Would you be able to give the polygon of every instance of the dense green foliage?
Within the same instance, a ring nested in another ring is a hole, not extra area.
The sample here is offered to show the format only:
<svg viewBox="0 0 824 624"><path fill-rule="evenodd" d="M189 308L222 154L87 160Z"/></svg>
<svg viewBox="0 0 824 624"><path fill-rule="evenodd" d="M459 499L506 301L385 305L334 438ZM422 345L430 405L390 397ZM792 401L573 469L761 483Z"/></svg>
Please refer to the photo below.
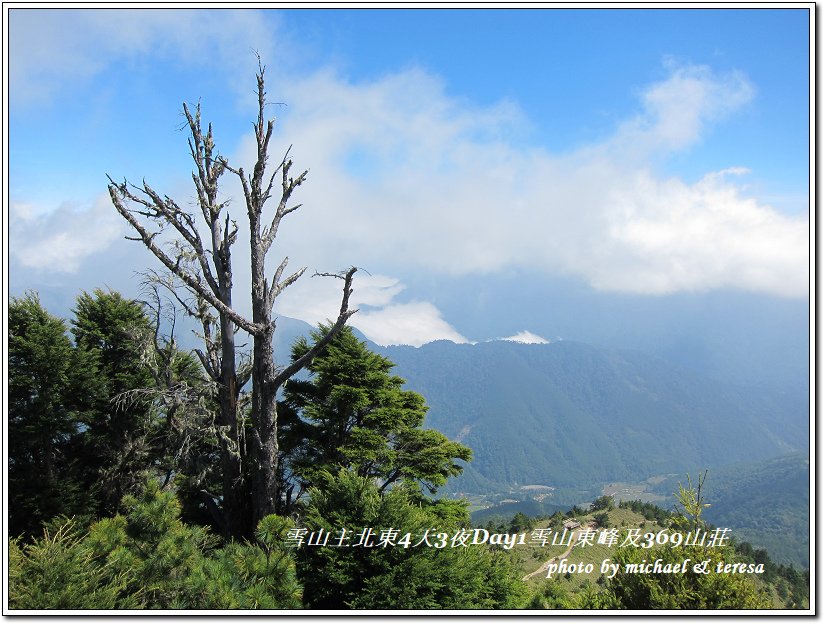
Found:
<svg viewBox="0 0 824 624"><path fill-rule="evenodd" d="M284 403L280 412L282 485L287 505L315 483L318 474L325 470L351 469L360 476L375 479L381 492L398 482L416 482L433 493L451 477L460 474L463 468L456 460L470 461L471 450L449 439L438 431L422 428L427 408L423 397L418 393L403 389L404 380L391 374L394 363L370 351L364 342L355 337L350 328L343 328L308 366L309 380L291 380L286 386ZM300 337L293 346L292 359L297 360L311 347L309 340ZM328 328L322 326L311 335L316 342L326 333Z"/></svg>
<svg viewBox="0 0 824 624"><path fill-rule="evenodd" d="M70 340L64 322L48 315L34 295L13 302L10 313L10 465L10 497L15 538L10 541L10 606L15 609L290 608L315 604L323 592L303 593L295 573L294 553L282 549L292 521L267 515L259 524L254 543L221 540L212 534L209 510L198 493L209 487L220 493L219 474L214 472L218 430L208 425L215 405L197 361L158 334L159 307L152 321L143 305L116 294L97 291L79 296ZM441 530L468 525L467 506L459 501L430 501L419 489L434 491L462 469L454 460L470 460L470 450L433 430L422 430L426 409L422 396L402 389L403 380L390 374L392 363L370 351L347 330L313 362L310 381L295 383L286 398L294 420L280 431L284 454L303 488L314 486L306 500L305 521L319 526L330 502L352 522L386 522L416 531L424 525ZM517 607L523 595L507 559L485 547L449 551L385 549L388 558L368 557L360 562L369 570L350 568L351 577L322 565L302 569L302 581L312 586L333 587L335 605L362 608L384 607ZM355 512L370 500L386 513L374 517ZM402 582L411 575L423 579L420 587ZM298 357L308 344L299 340L292 352ZM353 590L339 593L328 577ZM335 485L358 482L356 490ZM336 478L324 469L344 470Z"/></svg>
<svg viewBox="0 0 824 624"><path fill-rule="evenodd" d="M765 549L755 549L749 542L738 542L733 545L740 561L749 563L764 564L764 571L763 577L764 581L774 586L780 599L785 602L786 606L793 609L805 608L809 604L810 592L810 570L800 571L790 565L786 565L774 562Z"/></svg>
<svg viewBox="0 0 824 624"><path fill-rule="evenodd" d="M13 609L313 609L688 608L765 608L777 599L793 609L807 606L810 575L772 562L766 552L743 543L713 549L712 558L764 564L760 585L745 575L627 574L570 589L560 578L527 589L515 551L487 545L435 547L441 533L450 537L471 526L467 501L429 497L470 460L470 449L423 425L427 411L423 396L405 389L388 358L374 353L347 328L314 359L306 378L288 383L283 399L279 437L281 447L280 506L292 517L265 515L249 540L226 540L211 508L222 494L213 386L205 382L200 362L158 331L159 311L100 290L79 296L71 326L45 312L33 293L9 305L9 606ZM612 514L629 508L659 526L694 527L704 521L700 492L690 499L691 488L679 492L683 511L676 515L640 501L615 503L609 495L562 513L549 502L532 501L538 514L514 505L505 521L495 517L505 505L489 510L488 531L526 534L537 526L536 514L558 530L566 518L588 516L607 527ZM622 565L660 557L664 562L709 557L701 546L616 549L613 560ZM345 528L348 546L316 545L287 548L299 529L334 542ZM771 474L791 490L798 464L776 462ZM311 342L298 338L291 355L298 359Z"/></svg>
<svg viewBox="0 0 824 624"><path fill-rule="evenodd" d="M95 381L84 375L92 363L84 352L73 349L63 322L44 311L35 293L24 298L11 300L9 307L8 328L9 333L8 440L9 529L11 535L33 535L44 522L60 514L72 515L85 513L91 501L77 476L79 470L76 452L82 435L80 415L86 395Z"/></svg>
<svg viewBox="0 0 824 624"><path fill-rule="evenodd" d="M33 293L9 305L9 454L10 534L30 537L39 532L44 522L58 515L97 518L114 515L123 496L136 492L147 471L162 475L166 483L177 474L182 495L187 491L185 476L195 479L190 489L201 486L196 476L206 450L201 443L212 419L206 407L208 393L199 364L191 355L180 352L172 340L161 339L143 304L123 298L119 293L99 291L79 295L71 326L72 342L64 322L46 313Z"/></svg>
<svg viewBox="0 0 824 624"><path fill-rule="evenodd" d="M217 540L201 527L189 526L179 520L180 507L172 492L161 490L157 482L150 480L137 497L127 496L124 500L125 514L104 519L91 525L87 532L71 519L58 520L45 529L44 536L28 544L13 540L10 545L9 600L11 609L87 609L298 608L300 604L300 588L295 579L294 564L289 554L280 547L291 522L275 516L265 518L258 527L258 544L232 543L216 549Z"/></svg>
<svg viewBox="0 0 824 624"><path fill-rule="evenodd" d="M304 601L307 607L321 609L363 608L390 609L433 609L518 608L524 596L524 589L506 555L481 546L439 548L415 545L428 530L434 543L436 533L449 532L468 526L468 515L455 517L454 506L445 513L440 507L446 503L424 501L411 485L394 488L383 495L370 479L343 470L336 475L322 474L318 486L311 491L305 518L306 527L313 531L323 530L337 537L339 529L351 529L353 536L352 543L357 543L357 533L367 528L374 529L373 546L341 548L332 545L336 539L330 538L329 546L301 548L298 552L298 573L304 587ZM378 546L381 531L395 531L395 546ZM407 533L410 541L401 546Z"/></svg>
<svg viewBox="0 0 824 624"><path fill-rule="evenodd" d="M581 604L583 608L661 609L769 609L772 605L768 598L756 588L752 580L743 575L717 573L713 571L706 575L689 572L684 574L662 573L620 573L606 583L606 595L593 595ZM662 565L677 565L689 559L691 563L712 559L714 565L718 560L729 562L737 561L731 548L709 550L699 547L661 547L645 551L635 548L617 549L613 562L623 567L629 564L661 560Z"/></svg>
<svg viewBox="0 0 824 624"><path fill-rule="evenodd" d="M52 523L44 529L43 537L23 546L18 539L11 540L9 546L9 608L14 609L97 609L136 608L140 603L139 598L128 595L126 588L128 579L109 574L103 566L97 565L92 550L84 543L83 536L74 520L64 519Z"/></svg>
<svg viewBox="0 0 824 624"><path fill-rule="evenodd" d="M72 329L76 349L86 354L88 359L86 371L94 390L86 395L82 422L83 426L82 447L85 485L93 491L96 501L95 514L100 515L114 514L123 495L134 491L142 471L152 464L158 455L158 447L152 441L158 424L153 419L152 401L133 391L151 387L153 382L149 360L154 354L151 350L153 328L142 306L137 302L125 299L118 293L96 290L94 294L82 293L77 299Z"/></svg>
<svg viewBox="0 0 824 624"><path fill-rule="evenodd" d="M574 609L578 608L575 597L571 595L563 585L560 579L556 578L557 579L545 581L538 590L533 592L525 608L532 609Z"/></svg>
<svg viewBox="0 0 824 624"><path fill-rule="evenodd" d="M614 508L615 504L613 496L604 495L597 498L591 503L590 508L593 511L599 511L603 510L607 511Z"/></svg>
<svg viewBox="0 0 824 624"><path fill-rule="evenodd" d="M624 508L629 509L644 516L648 520L654 521L665 526L671 517L671 513L654 504L637 500L631 501L621 501L618 508Z"/></svg>
<svg viewBox="0 0 824 624"><path fill-rule="evenodd" d="M114 514L123 495L133 492L142 479L142 472L154 465L164 450L160 446L162 422L152 400L153 328L141 304L121 297L118 293L96 290L93 296L85 292L79 296L71 331L75 342L69 339L64 322L47 314L34 294L12 301L9 307L9 380L10 486L11 502L10 526L12 535L33 535L44 521L61 514L97 516Z"/></svg>

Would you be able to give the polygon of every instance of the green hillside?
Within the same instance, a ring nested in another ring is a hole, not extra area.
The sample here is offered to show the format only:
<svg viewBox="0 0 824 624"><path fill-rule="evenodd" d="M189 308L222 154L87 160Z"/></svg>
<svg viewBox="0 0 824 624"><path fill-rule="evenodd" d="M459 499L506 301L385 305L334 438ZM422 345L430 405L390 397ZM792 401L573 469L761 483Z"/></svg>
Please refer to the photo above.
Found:
<svg viewBox="0 0 824 624"><path fill-rule="evenodd" d="M708 488L707 497L716 502L706 512L707 519L715 525L733 527L739 539L750 542L757 548L766 548L774 560L806 568L810 567L810 499L809 495L810 477L809 457L805 454L797 454L744 466L733 466L717 471Z"/></svg>
<svg viewBox="0 0 824 624"><path fill-rule="evenodd" d="M580 608L583 597L588 593L602 594L608 586L607 580L601 570L603 560L615 560L616 548L599 544L595 539L591 545L573 542L572 547L531 542L507 551L533 593L530 608L557 609ZM583 525L590 523L599 533L603 527L616 528L621 536L636 528L645 534L671 530L670 513L653 505L635 501L599 510L569 510L565 513L545 514L538 518L519 517L493 521L474 519L477 526L486 526L491 531L530 531L533 536L543 530L562 531L564 521L572 517ZM772 609L792 609L807 608L809 604L809 581L803 572L781 565L771 556L756 552L744 545L736 545L730 553L736 563L763 563L764 573L748 574L748 578L770 603ZM582 567L591 564L593 568L591 572L568 574L556 574L549 578L547 564L551 561L556 561L565 556L568 561ZM652 562L661 552L644 551L642 555Z"/></svg>
<svg viewBox="0 0 824 624"><path fill-rule="evenodd" d="M765 548L776 562L809 569L810 563L810 470L809 454L803 452L770 459L718 467L709 466L705 492L711 505L705 512L706 520L717 526L730 527L739 541L750 542L755 549ZM648 486L650 491L667 498L658 505L666 507L674 503L671 494L684 479L684 475L669 475L658 480L654 486Z"/></svg>

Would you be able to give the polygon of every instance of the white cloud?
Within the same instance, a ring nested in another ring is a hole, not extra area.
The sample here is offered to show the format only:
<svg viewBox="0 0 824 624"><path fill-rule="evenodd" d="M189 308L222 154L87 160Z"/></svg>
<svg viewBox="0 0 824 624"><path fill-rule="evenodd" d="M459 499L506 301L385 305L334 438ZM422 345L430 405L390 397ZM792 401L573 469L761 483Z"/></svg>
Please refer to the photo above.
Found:
<svg viewBox="0 0 824 624"><path fill-rule="evenodd" d="M668 60L669 76L666 80L653 84L644 91L641 97L643 109L639 115L621 126L612 141L618 152L626 152L627 148L644 152L655 150L673 151L685 148L702 138L708 124L718 120L735 111L752 100L756 91L746 76L739 72L716 75L708 66L682 65Z"/></svg>
<svg viewBox="0 0 824 624"><path fill-rule="evenodd" d="M275 15L248 10L124 9L50 9L18 8L9 11L10 52L13 62L9 64L9 92L14 104L27 105L51 100L64 89L83 85L118 61L137 62L149 55L188 65L200 71L219 72L239 92L248 93L246 74L254 64L252 50L258 50L264 58L284 58L279 52L282 35Z"/></svg>
<svg viewBox="0 0 824 624"><path fill-rule="evenodd" d="M301 319L312 324L316 324L335 318L341 302L343 281L325 276L314 276L310 270L299 280L287 289L276 301L276 309L279 314ZM359 308L363 306L380 307L388 305L405 287L396 279L380 275L369 275L363 272L355 273L353 284L353 292L350 298L350 308Z"/></svg>
<svg viewBox="0 0 824 624"><path fill-rule="evenodd" d="M543 337L527 330L524 330L512 336L501 338L499 340L509 341L527 344L548 344L551 342Z"/></svg>
<svg viewBox="0 0 824 624"><path fill-rule="evenodd" d="M289 253L293 266L330 272L353 264L375 272L430 271L461 275L525 268L578 276L601 290L654 294L733 288L786 296L807 296L809 280L809 216L786 216L739 185L743 162L692 183L655 173L655 160L701 141L708 127L753 99L755 89L741 73L720 75L705 67L669 65L670 77L642 91L638 114L619 125L607 140L559 156L513 141L527 126L522 113L510 102L479 108L447 95L442 81L418 68L355 85L330 71L286 79L270 69L270 94L289 103L271 145L273 162L280 147L292 144L296 170L310 169L309 179L294 198L305 205L285 221L272 256ZM193 65L204 63L218 67L248 93L249 48L258 47L266 58L275 58L280 34L267 32L273 23L252 11L182 11L171 21L167 11L12 12L12 92L22 101L49 98L76 81L90 80L115 59L137 58L149 51ZM112 244L125 228L105 196L80 212L64 206L47 216L37 216L19 203L12 206L11 255L24 266L66 272L77 271L85 259ZM352 322L374 342L420 344L437 339L466 342L430 302L396 300L404 286L395 278L359 272L352 304L362 308ZM337 315L341 282L306 276L278 301L278 313L316 323ZM220 149L247 168L252 159L253 143L246 137ZM248 264L240 251L235 257L238 289L248 281ZM241 201L234 202L233 215L242 215ZM249 303L236 296L241 311Z"/></svg>
<svg viewBox="0 0 824 624"><path fill-rule="evenodd" d="M437 340L448 340L458 343L467 343L467 339L459 333L443 319L438 309L430 302L413 302L404 304L394 304L372 312L364 311L352 317L351 324L360 330L371 340L379 345L402 344L418 346Z"/></svg>
<svg viewBox="0 0 824 624"><path fill-rule="evenodd" d="M75 273L88 257L105 250L124 233L125 228L119 216L114 212L107 195L101 195L89 206L80 209L64 203L52 212L46 212L30 204L11 202L9 214L10 255L24 267L57 273Z"/></svg>
<svg viewBox="0 0 824 624"><path fill-rule="evenodd" d="M418 346L439 339L466 342L465 338L443 319L436 307L428 302L395 303L395 297L406 288L396 279L387 276L356 273L349 307L360 309L350 320L350 324L362 331L366 337L380 345L403 344ZM334 318L340 306L342 282L333 278L314 277L301 279L288 289L276 303L276 311L282 315L301 319L313 325Z"/></svg>
<svg viewBox="0 0 824 624"><path fill-rule="evenodd" d="M708 175L692 186L673 179L663 183L652 179L648 174L638 174L634 184L624 191L616 190L612 197L613 205L624 207L623 216L613 221L610 236L615 249L612 256L620 265L601 265L590 268L593 285L605 290L641 292L655 294L734 287L786 296L797 296L806 292L808 281L809 252L807 246L809 224L807 219L786 217L753 199L744 197L736 187L728 182L724 172Z"/></svg>
<svg viewBox="0 0 824 624"><path fill-rule="evenodd" d="M598 289L651 294L730 288L787 296L807 296L809 216L787 216L756 197L750 197L739 181L743 162L693 183L655 173L655 162L702 139L708 126L750 101L755 90L741 74L718 75L705 67L670 65L670 77L642 92L640 113L604 141L558 157L540 149L526 149L504 139L524 126L519 110L506 103L487 109L473 109L447 96L438 80L419 70L409 70L366 84L352 84L327 71L294 85L286 95L291 107L280 139L295 146L295 159L311 173L299 199L306 206L290 225L283 241L297 249L305 239L302 263L352 263L374 270L430 270L461 276L523 267L579 276Z"/></svg>

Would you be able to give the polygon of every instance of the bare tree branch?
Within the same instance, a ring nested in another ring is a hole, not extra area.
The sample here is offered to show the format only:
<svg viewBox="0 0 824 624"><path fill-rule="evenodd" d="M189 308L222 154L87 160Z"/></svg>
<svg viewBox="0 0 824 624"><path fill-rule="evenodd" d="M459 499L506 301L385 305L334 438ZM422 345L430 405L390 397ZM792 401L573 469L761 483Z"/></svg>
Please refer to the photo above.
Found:
<svg viewBox="0 0 824 624"><path fill-rule="evenodd" d="M253 124L256 142L256 158L249 176L242 167L233 166L217 152L211 125L203 132L200 106L182 106L189 132L188 147L196 169L191 174L203 223L169 197L160 195L143 180L142 188L110 180L109 191L114 206L134 230L145 247L170 271L173 277L156 283L165 286L187 313L201 322L204 349L194 350L213 383L218 404L213 427L219 448L223 483L219 497L204 494L211 509L221 502L226 535L248 539L261 518L275 511L278 489L277 392L284 382L309 363L316 354L328 344L356 311L348 309L355 267L341 274L329 274L344 281L340 311L329 332L299 359L280 370L275 364L272 346L275 328L272 312L276 298L306 272L304 267L284 278L288 257L280 263L270 280L266 275L266 258L273 245L283 218L302 206L289 204L295 191L307 179L308 171L292 177L291 146L274 170L267 173L268 152L275 121L265 119L266 94L264 80L265 68L258 57L257 89L258 113ZM239 313L232 305L232 246L238 238L238 228L218 196L219 179L227 170L240 180L249 224L251 275L251 319ZM251 359L245 359L234 344L237 328L252 335ZM279 175L281 192L273 213L263 214ZM156 235L173 229L175 238L162 247ZM194 296L195 302L179 296L177 279ZM248 422L242 407L247 397L251 402ZM244 395L240 389L251 380L251 395Z"/></svg>
<svg viewBox="0 0 824 624"><path fill-rule="evenodd" d="M352 292L352 281L357 268L352 266L345 274L316 273L315 275L339 278L344 280L342 301L337 320L327 333L318 341L302 356L283 369L275 379L275 386L279 387L300 370L307 366L322 349L329 343L345 324L350 317L358 311L357 309L349 310L349 299Z"/></svg>
<svg viewBox="0 0 824 624"><path fill-rule="evenodd" d="M109 186L110 197L116 209L140 235L140 238L144 244L166 267L176 275L188 286L204 298L214 307L225 314L241 328L251 334L261 331L260 326L249 321L218 299L213 292L205 287L198 277L186 271L180 266L181 260L179 256L175 262L159 247L152 241L158 233L151 233L133 216L131 212L123 203L118 193L125 198L133 199L125 188L112 182Z"/></svg>

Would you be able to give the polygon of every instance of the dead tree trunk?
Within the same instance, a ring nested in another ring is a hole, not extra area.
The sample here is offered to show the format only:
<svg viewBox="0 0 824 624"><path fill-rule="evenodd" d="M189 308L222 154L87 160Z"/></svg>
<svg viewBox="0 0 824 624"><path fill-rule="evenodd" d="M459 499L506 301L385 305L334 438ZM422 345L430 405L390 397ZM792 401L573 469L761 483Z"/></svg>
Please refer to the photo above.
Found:
<svg viewBox="0 0 824 624"><path fill-rule="evenodd" d="M194 217L168 197L161 197L144 181L142 187L110 181L109 190L114 206L138 234L139 239L199 302L197 309L187 308L189 313L199 318L204 329L205 351L197 351L205 369L216 384L219 412L216 422L223 476L221 507L229 536L250 537L258 521L276 509L277 441L277 392L287 379L309 363L357 311L348 309L355 267L335 276L344 280L341 306L336 320L325 339L317 343L304 357L280 370L275 364L272 344L275 328L272 312L276 298L305 272L305 267L284 278L288 258L284 258L268 282L264 266L282 219L301 206L288 204L293 192L307 178L306 170L296 178L289 177L292 164L288 151L274 172L267 175L268 148L275 121L265 121L264 67L258 66L258 116L254 125L258 156L250 176L241 167L235 168L215 153L211 125L203 135L198 105L193 116L185 104L184 110L191 135L189 145L197 171L192 174L204 223L208 230L208 247L204 243ZM243 190L250 230L251 290L251 321L233 309L231 247L237 237L237 228L218 198L218 179L227 170L239 177ZM238 399L248 377L238 375L235 336L237 329L247 332L253 339L251 374L252 385L250 447L244 443L244 432L238 421ZM170 224L179 237L171 243L171 253L154 241L159 231ZM271 218L263 215L279 173L280 198ZM210 306L218 314L217 322L207 310ZM217 337L211 331L216 324Z"/></svg>

